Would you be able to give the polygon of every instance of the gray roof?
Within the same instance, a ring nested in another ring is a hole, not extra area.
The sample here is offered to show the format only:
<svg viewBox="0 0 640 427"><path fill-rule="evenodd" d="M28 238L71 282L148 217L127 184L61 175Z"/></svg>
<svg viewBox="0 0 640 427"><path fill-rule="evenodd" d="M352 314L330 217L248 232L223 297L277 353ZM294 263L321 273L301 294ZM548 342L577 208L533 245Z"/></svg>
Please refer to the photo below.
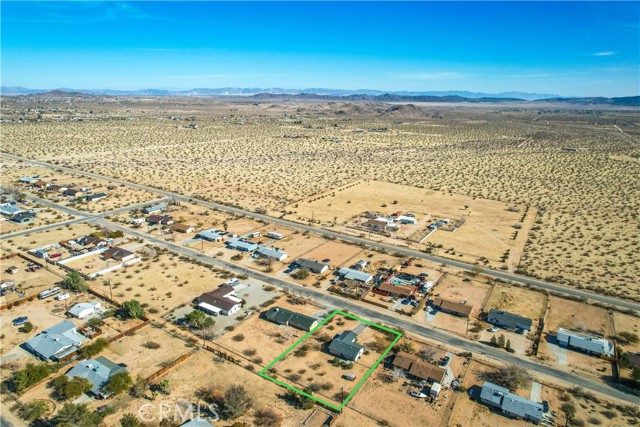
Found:
<svg viewBox="0 0 640 427"><path fill-rule="evenodd" d="M309 259L301 258L296 259L296 264L301 267L312 271L313 272L320 273L323 269L331 267L330 265Z"/></svg>
<svg viewBox="0 0 640 427"><path fill-rule="evenodd" d="M265 247L260 247L255 251L258 253L266 257L278 259L286 258L288 255L286 252L280 251L276 249Z"/></svg>
<svg viewBox="0 0 640 427"><path fill-rule="evenodd" d="M542 404L523 398L512 393L506 388L497 385L486 381L483 385L480 396L481 401L501 409L506 414L534 421L540 421L543 417L544 410Z"/></svg>
<svg viewBox="0 0 640 427"><path fill-rule="evenodd" d="M570 330L563 328L558 328L557 338L558 343L577 348L594 353L610 355L614 355L614 347L612 342L601 337L580 332Z"/></svg>
<svg viewBox="0 0 640 427"><path fill-rule="evenodd" d="M77 332L75 324L72 321L66 320L43 331L25 342L25 346L30 350L46 360L50 360L53 358L59 358L71 351L75 351L86 339Z"/></svg>
<svg viewBox="0 0 640 427"><path fill-rule="evenodd" d="M340 268L337 273L345 279L360 281L365 283L371 280L373 276L367 273L356 270L349 268Z"/></svg>
<svg viewBox="0 0 640 427"><path fill-rule="evenodd" d="M69 309L68 313L73 316L78 317L82 312L83 311L87 309L91 309L95 311L96 308L101 306L101 305L98 301L95 301L91 302L76 303L71 309Z"/></svg>
<svg viewBox="0 0 640 427"><path fill-rule="evenodd" d="M254 243L245 241L240 239L230 239L227 244L230 248L241 250L249 252L255 251L258 247L258 245Z"/></svg>
<svg viewBox="0 0 640 427"><path fill-rule="evenodd" d="M158 204L147 207L143 209L143 212L148 213L150 213L160 211L167 209L167 204L161 203L162 204Z"/></svg>
<svg viewBox="0 0 640 427"><path fill-rule="evenodd" d="M344 331L334 338L331 342L328 348L329 352L342 358L349 360L355 360L359 352L364 348L362 345L355 343L357 335L354 331Z"/></svg>
<svg viewBox="0 0 640 427"><path fill-rule="evenodd" d="M503 310L494 309L492 308L489 312L487 316L487 322L510 329L522 329L527 330L531 329L532 324L532 320L528 318L507 312Z"/></svg>
<svg viewBox="0 0 640 427"><path fill-rule="evenodd" d="M315 318L297 313L280 307L272 307L263 315L269 320L278 324L291 326L303 330L310 331L317 321Z"/></svg>
<svg viewBox="0 0 640 427"><path fill-rule="evenodd" d="M97 193L90 195L86 196L85 199L89 201L101 199L107 197L107 194L103 192L99 193Z"/></svg>
<svg viewBox="0 0 640 427"><path fill-rule="evenodd" d="M125 370L125 368L112 362L103 356L100 356L95 359L87 360L82 361L65 374L70 378L79 377L87 378L91 382L92 386L91 392L95 394L99 394L102 388L106 383L110 377L119 372Z"/></svg>
<svg viewBox="0 0 640 427"><path fill-rule="evenodd" d="M216 241L222 238L224 236L216 229L214 228L206 230L203 230L197 233L196 236L203 239L212 241Z"/></svg>
<svg viewBox="0 0 640 427"><path fill-rule="evenodd" d="M12 216L11 220L15 222L21 222L25 220L31 220L37 217L35 212L25 211L27 212L23 211Z"/></svg>
<svg viewBox="0 0 640 427"><path fill-rule="evenodd" d="M17 205L13 204L1 204L0 207L0 212L1 214L11 216L21 212L25 212L25 209Z"/></svg>

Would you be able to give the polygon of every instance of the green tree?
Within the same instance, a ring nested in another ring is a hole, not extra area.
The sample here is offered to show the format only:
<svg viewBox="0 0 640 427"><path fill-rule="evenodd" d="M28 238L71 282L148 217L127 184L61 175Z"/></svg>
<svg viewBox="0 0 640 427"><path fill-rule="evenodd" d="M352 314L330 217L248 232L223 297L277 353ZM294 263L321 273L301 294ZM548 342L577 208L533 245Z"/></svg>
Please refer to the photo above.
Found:
<svg viewBox="0 0 640 427"><path fill-rule="evenodd" d="M108 395L112 395L116 396L125 392L129 391L133 386L133 381L131 377L127 372L121 371L111 376L104 386L102 391Z"/></svg>
<svg viewBox="0 0 640 427"><path fill-rule="evenodd" d="M61 400L67 400L76 398L83 394L88 392L91 390L92 386L91 382L86 378L80 377L69 378L67 375L63 375L50 382L54 390L55 397Z"/></svg>
<svg viewBox="0 0 640 427"><path fill-rule="evenodd" d="M235 419L245 414L253 405L253 400L243 385L232 385L225 391L224 398L224 404L222 414L229 419Z"/></svg>
<svg viewBox="0 0 640 427"><path fill-rule="evenodd" d="M294 272L291 276L295 279L299 280L303 280L307 278L310 274L308 270L304 269L298 269L298 270Z"/></svg>
<svg viewBox="0 0 640 427"><path fill-rule="evenodd" d="M196 309L186 315L185 316L185 320L188 325L196 329L203 329L212 326L216 322L212 318L208 316L200 310Z"/></svg>
<svg viewBox="0 0 640 427"><path fill-rule="evenodd" d="M25 322L22 327L22 331L25 333L29 333L34 329L34 325L30 322Z"/></svg>
<svg viewBox="0 0 640 427"><path fill-rule="evenodd" d="M513 350L510 339L507 339L505 347L506 350L510 352L514 352L514 348Z"/></svg>
<svg viewBox="0 0 640 427"><path fill-rule="evenodd" d="M63 288L71 290L75 292L83 292L87 291L88 287L83 277L77 272L73 271L67 273L66 277L61 282Z"/></svg>
<svg viewBox="0 0 640 427"><path fill-rule="evenodd" d="M490 340L490 345L496 347L498 347L498 344L497 339L495 335L492 335L491 339Z"/></svg>
<svg viewBox="0 0 640 427"><path fill-rule="evenodd" d="M80 404L66 403L51 421L51 425L58 427L98 427L102 420L102 416L99 414L91 411L87 408L87 404Z"/></svg>
<svg viewBox="0 0 640 427"><path fill-rule="evenodd" d="M640 366L637 366L633 368L632 373L632 379L636 381L640 381Z"/></svg>
<svg viewBox="0 0 640 427"><path fill-rule="evenodd" d="M24 421L31 422L42 419L48 412L48 408L46 402L42 400L37 400L21 406L18 410L18 414Z"/></svg>
<svg viewBox="0 0 640 427"><path fill-rule="evenodd" d="M575 416L576 414L576 408L573 404L569 403L564 403L560 408L561 411L565 414L566 424L567 426Z"/></svg>
<svg viewBox="0 0 640 427"><path fill-rule="evenodd" d="M506 340L504 334L500 334L500 335L497 341L498 347L502 348L503 347L505 346L506 342Z"/></svg>
<svg viewBox="0 0 640 427"><path fill-rule="evenodd" d="M120 309L120 313L122 317L129 319L137 319L145 316L145 312L143 308L140 303L136 300L129 300L131 301L126 301L121 305Z"/></svg>
<svg viewBox="0 0 640 427"><path fill-rule="evenodd" d="M44 363L35 364L33 363L27 363L24 368L16 372L10 382L11 386L15 392L20 393L43 380L51 374L51 367Z"/></svg>
<svg viewBox="0 0 640 427"><path fill-rule="evenodd" d="M109 341L104 338L99 338L89 345L82 348L81 351L83 358L90 358L98 354L107 347L109 346Z"/></svg>
<svg viewBox="0 0 640 427"><path fill-rule="evenodd" d="M134 414L128 413L123 415L120 419L120 423L121 427L143 427L143 425Z"/></svg>
<svg viewBox="0 0 640 427"><path fill-rule="evenodd" d="M531 380L531 376L527 370L517 365L508 365L510 366L503 367L496 371L487 371L482 374L482 379L507 388L513 391L514 390L528 386Z"/></svg>

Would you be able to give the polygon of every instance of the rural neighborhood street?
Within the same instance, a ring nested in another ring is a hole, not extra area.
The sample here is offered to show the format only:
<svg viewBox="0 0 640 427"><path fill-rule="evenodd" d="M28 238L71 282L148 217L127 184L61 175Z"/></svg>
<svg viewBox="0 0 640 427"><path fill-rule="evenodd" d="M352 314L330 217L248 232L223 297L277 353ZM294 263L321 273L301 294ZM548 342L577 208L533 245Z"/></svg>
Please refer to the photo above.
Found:
<svg viewBox="0 0 640 427"><path fill-rule="evenodd" d="M204 201L158 189L153 187L133 183L118 179L30 159L4 153L0 153L4 157L51 169L61 170L103 180L107 180L134 188L151 192L179 201L197 201L199 205L217 209L224 212L245 216L337 239L356 244L399 253L406 256L438 263L468 271L473 271L474 265L446 258L431 255L411 249L380 243L323 229L278 218L216 203ZM602 303L627 309L640 310L640 304L634 302L560 285L553 284L539 280L493 269L483 268L483 275L524 284L554 292L558 292L577 297L588 299Z"/></svg>

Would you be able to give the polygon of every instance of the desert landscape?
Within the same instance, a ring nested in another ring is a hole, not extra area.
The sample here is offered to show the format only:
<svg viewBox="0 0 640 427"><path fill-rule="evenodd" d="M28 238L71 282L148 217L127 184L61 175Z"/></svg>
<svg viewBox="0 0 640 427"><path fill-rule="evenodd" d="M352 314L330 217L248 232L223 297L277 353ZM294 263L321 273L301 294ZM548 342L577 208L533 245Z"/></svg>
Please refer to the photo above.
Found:
<svg viewBox="0 0 640 427"><path fill-rule="evenodd" d="M507 259L516 272L634 300L640 298L636 280L640 263L638 257L638 176L637 113L629 110L581 110L550 105L527 108L503 108L491 104L480 107L456 107L446 104L392 105L379 103L222 101L207 99L170 98L40 97L11 98L2 104L4 150L10 153L162 188L183 194L307 222L313 205L317 220L328 224L357 213L364 206L348 207L332 196L362 187L358 199L372 200L367 210L413 209L470 218L459 230L471 229L482 244L470 252L454 233L450 242L444 232L434 234L434 244L443 245L438 255L458 257L462 254L475 261L491 260L496 268L508 248ZM485 199L514 210L498 225L498 213L475 225L472 218L483 210L473 205ZM406 186L379 194L377 185L365 185L376 181ZM436 205L429 203L429 193L443 200ZM29 116L28 110L42 114L37 121ZM517 221L527 212L526 224Z"/></svg>

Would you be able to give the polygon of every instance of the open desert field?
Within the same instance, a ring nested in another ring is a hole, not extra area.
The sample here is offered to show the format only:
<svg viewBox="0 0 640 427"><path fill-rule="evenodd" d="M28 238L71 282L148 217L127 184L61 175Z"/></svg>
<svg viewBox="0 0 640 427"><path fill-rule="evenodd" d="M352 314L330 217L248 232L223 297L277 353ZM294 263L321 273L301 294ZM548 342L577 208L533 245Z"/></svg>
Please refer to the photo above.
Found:
<svg viewBox="0 0 640 427"><path fill-rule="evenodd" d="M543 316L545 311L547 298L544 294L513 286L508 286L497 284L493 287L491 294L484 310L488 312L492 308L505 310L511 313L530 318L535 321Z"/></svg>
<svg viewBox="0 0 640 427"><path fill-rule="evenodd" d="M469 218L457 233L474 235L488 259L507 249L515 221L501 207L534 207L538 214L527 236L528 242L517 270L563 283L579 285L632 298L640 298L637 282L639 263L637 224L640 180L637 143L613 125L631 132L638 115L632 111L602 111L586 114L584 110L533 108L514 109L486 108L452 108L446 105L418 105L418 113L403 115L403 108L390 115L385 104L327 103L228 102L182 98L117 99L98 105L98 99L71 98L71 113L93 109L96 118L80 121L5 123L2 132L7 152L151 185L276 215L317 205L315 215L325 215L327 221L354 211L328 196L310 204L305 201L334 190L338 199L358 186L338 191L356 182L381 182L418 188L408 194L383 195L380 199L390 207L413 201L417 212L440 212ZM60 105L70 108L66 98L34 98L27 103L9 100L2 107L8 116L35 106L44 111ZM495 206L503 220L482 212L481 205ZM194 116L198 129L187 129L180 116ZM465 253L460 241L443 245Z"/></svg>
<svg viewBox="0 0 640 427"><path fill-rule="evenodd" d="M37 231L37 230L32 233L21 236L9 238L0 242L0 254L3 256L22 251L26 251L47 245L88 235L99 230L97 227L82 223L64 225L52 229Z"/></svg>

